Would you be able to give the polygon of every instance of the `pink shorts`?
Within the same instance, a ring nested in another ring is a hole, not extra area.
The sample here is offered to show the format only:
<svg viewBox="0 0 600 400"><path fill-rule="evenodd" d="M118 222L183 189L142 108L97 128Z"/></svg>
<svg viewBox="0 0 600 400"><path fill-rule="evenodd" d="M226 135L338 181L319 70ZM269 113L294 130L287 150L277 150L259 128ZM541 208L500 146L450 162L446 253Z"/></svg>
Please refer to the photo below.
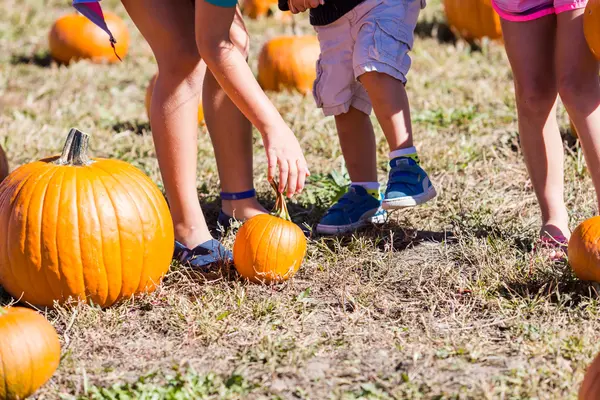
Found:
<svg viewBox="0 0 600 400"><path fill-rule="evenodd" d="M502 19L515 22L531 21L548 15L557 14L568 11L585 8L588 0L492 0L492 6Z"/></svg>

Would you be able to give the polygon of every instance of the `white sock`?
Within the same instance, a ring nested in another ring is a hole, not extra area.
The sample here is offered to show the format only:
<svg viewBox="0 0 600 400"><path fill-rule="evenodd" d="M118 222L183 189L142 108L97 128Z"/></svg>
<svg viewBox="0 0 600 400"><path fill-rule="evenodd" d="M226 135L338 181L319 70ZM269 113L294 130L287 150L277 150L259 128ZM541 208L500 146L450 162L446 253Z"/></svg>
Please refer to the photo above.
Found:
<svg viewBox="0 0 600 400"><path fill-rule="evenodd" d="M389 153L389 158L392 159L408 155L415 154L417 153L416 147L413 146L408 148L395 150Z"/></svg>
<svg viewBox="0 0 600 400"><path fill-rule="evenodd" d="M351 185L356 186L360 186L364 188L364 189L368 191L371 190L379 190L380 186L379 182L352 182Z"/></svg>

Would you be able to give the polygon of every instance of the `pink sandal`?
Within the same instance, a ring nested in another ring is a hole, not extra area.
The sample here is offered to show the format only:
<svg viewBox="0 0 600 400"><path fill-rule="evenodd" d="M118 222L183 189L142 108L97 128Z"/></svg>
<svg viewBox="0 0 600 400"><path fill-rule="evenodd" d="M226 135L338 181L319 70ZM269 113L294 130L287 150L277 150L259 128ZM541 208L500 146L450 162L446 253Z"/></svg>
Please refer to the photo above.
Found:
<svg viewBox="0 0 600 400"><path fill-rule="evenodd" d="M545 253L550 260L554 262L561 262L566 261L568 244L568 239L562 235L551 236L545 236L541 237L535 245L533 251L536 253Z"/></svg>

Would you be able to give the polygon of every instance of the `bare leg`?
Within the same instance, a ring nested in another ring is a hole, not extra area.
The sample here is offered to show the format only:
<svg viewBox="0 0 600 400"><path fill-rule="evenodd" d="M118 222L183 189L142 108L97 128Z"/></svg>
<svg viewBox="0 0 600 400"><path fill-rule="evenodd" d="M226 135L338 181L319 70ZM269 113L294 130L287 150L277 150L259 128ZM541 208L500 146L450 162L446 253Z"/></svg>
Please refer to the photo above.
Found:
<svg viewBox="0 0 600 400"><path fill-rule="evenodd" d="M349 175L353 182L377 182L376 151L375 137L372 125L369 116L353 107L346 113L338 115L335 118L339 138Z"/></svg>
<svg viewBox="0 0 600 400"><path fill-rule="evenodd" d="M190 2L169 2L162 0L123 0L124 5L132 19L151 47L158 62L159 74L152 98L151 113L152 130L158 159L174 223L176 239L186 246L191 248L212 238L207 226L198 200L196 187L197 151L197 111L206 67L201 64L195 41L194 18L194 5Z"/></svg>
<svg viewBox="0 0 600 400"><path fill-rule="evenodd" d="M565 106L578 131L591 177L595 187L598 202L600 202L600 87L598 62L590 51L585 39L582 26L584 9L560 13L558 19L556 60L559 92Z"/></svg>
<svg viewBox="0 0 600 400"><path fill-rule="evenodd" d="M373 72L369 72L360 76L359 80L363 85L367 91L373 105L374 111L386 137L390 151L413 147L413 143L409 101L405 88L401 81L393 77L383 73Z"/></svg>
<svg viewBox="0 0 600 400"><path fill-rule="evenodd" d="M569 237L568 216L564 201L564 152L556 117L557 84L555 64L556 16L548 16L529 22L516 22L502 21L506 50L514 75L521 145L533 187L540 205L542 216L541 235L559 236Z"/></svg>

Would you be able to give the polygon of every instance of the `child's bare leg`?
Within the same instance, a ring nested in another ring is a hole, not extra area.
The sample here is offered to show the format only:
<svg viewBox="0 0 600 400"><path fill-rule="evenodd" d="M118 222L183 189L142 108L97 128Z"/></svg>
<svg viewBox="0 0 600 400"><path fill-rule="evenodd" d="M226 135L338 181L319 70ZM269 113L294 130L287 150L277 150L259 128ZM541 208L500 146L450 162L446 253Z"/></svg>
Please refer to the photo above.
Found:
<svg viewBox="0 0 600 400"><path fill-rule="evenodd" d="M516 22L502 21L506 50L514 76L521 146L532 184L541 208L542 218L541 235L556 237L563 235L569 238L568 216L564 201L564 159L562 142L556 118L556 103L558 90L556 82L555 60L556 16L548 16L533 21L525 22Z"/></svg>
<svg viewBox="0 0 600 400"><path fill-rule="evenodd" d="M409 103L407 94L402 81L388 74L379 72L367 72L360 75L359 79L367 91L372 103L374 111L387 139L390 150L390 164L391 168L383 204L383 208L394 209L415 206L426 202L436 196L436 192L426 173L419 164L416 149L413 145Z"/></svg>
<svg viewBox="0 0 600 400"><path fill-rule="evenodd" d="M558 85L560 96L570 116L576 127L581 141L589 171L596 190L597 198L600 203L600 82L598 76L598 62L589 49L584 36L582 26L583 9L562 13L558 15L556 58Z"/></svg>
<svg viewBox="0 0 600 400"><path fill-rule="evenodd" d="M196 186L197 152L197 111L206 67L201 63L195 41L194 18L194 5L189 2L166 2L162 0L123 0L123 4L136 25L151 47L158 62L159 73L152 99L151 114L152 131L158 159L174 223L176 239L189 248L212 239L198 201Z"/></svg>
<svg viewBox="0 0 600 400"><path fill-rule="evenodd" d="M391 152L397 150L413 147L412 132L409 101L405 88L402 82L387 74L375 72L368 72L360 76L359 80L366 89L372 102L374 111L385 135Z"/></svg>
<svg viewBox="0 0 600 400"><path fill-rule="evenodd" d="M377 182L376 149L375 137L372 124L369 116L356 108L350 107L349 112L335 116L336 125L342 150L350 178L354 183Z"/></svg>
<svg viewBox="0 0 600 400"><path fill-rule="evenodd" d="M204 82L203 101L207 126L214 148L218 168L222 191L229 193L244 192L253 189L253 170L252 129L251 124L225 93L210 71L206 75ZM222 200L222 208L224 213L239 220L244 220L266 211L257 200L255 196L247 199L237 200ZM237 9L235 21L230 34L233 42L247 57L249 42L249 38L240 13Z"/></svg>

